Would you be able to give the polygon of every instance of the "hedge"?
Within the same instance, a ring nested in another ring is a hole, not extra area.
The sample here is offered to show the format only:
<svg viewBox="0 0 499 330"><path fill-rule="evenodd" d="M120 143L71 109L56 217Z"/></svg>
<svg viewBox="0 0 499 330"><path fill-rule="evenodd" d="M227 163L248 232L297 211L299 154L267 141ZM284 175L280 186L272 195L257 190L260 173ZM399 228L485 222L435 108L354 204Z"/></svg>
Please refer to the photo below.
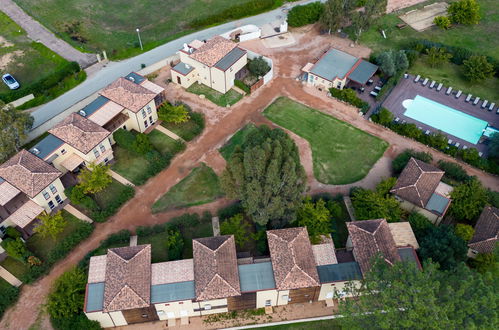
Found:
<svg viewBox="0 0 499 330"><path fill-rule="evenodd" d="M441 170L445 171L445 176L443 177L446 177L451 180L454 180L461 183L469 180L471 178L470 177L467 173L459 164L452 162L448 162L443 160L439 160L438 165Z"/></svg>
<svg viewBox="0 0 499 330"><path fill-rule="evenodd" d="M234 85L244 91L247 95L251 94L251 90L243 81L239 80L234 80Z"/></svg>
<svg viewBox="0 0 499 330"><path fill-rule="evenodd" d="M9 103L22 97L31 94L37 96L43 93L51 88L56 85L66 77L70 75L80 71L80 67L77 62L67 62L58 70L54 72L50 75L42 78L28 85L23 85L21 89L0 93L0 99L5 103Z"/></svg>
<svg viewBox="0 0 499 330"><path fill-rule="evenodd" d="M383 86L376 97L376 100L380 100L397 85L404 74L404 73L405 72L402 71L398 72L387 80L387 81Z"/></svg>
<svg viewBox="0 0 499 330"><path fill-rule="evenodd" d="M18 288L11 285L4 280L0 278L0 282L4 282L0 284L0 319L1 319L5 311L12 305L17 301L19 294L19 290Z"/></svg>
<svg viewBox="0 0 499 330"><path fill-rule="evenodd" d="M355 91L351 89L342 89L342 90L334 88L330 88L329 90L332 96L336 98L346 102L358 108L359 108L362 113L366 113L369 109L369 104L358 97L357 96Z"/></svg>
<svg viewBox="0 0 499 330"><path fill-rule="evenodd" d="M289 12L287 17L288 25L291 27L299 27L317 22L321 16L324 9L324 5L320 2L315 2L305 5L297 6L293 7Z"/></svg>
<svg viewBox="0 0 499 330"><path fill-rule="evenodd" d="M135 191L132 186L126 185L123 190L120 191L119 195L114 198L111 202L107 204L105 209L100 209L102 210L92 212L91 216L94 221L99 222L103 222L107 220L110 216L114 215L117 211L123 204L135 196Z"/></svg>
<svg viewBox="0 0 499 330"><path fill-rule="evenodd" d="M409 161L411 157L422 161L428 163L430 163L433 159L431 154L426 152L419 152L412 149L406 149L395 158L392 162L392 167L395 174L400 174L405 167Z"/></svg>

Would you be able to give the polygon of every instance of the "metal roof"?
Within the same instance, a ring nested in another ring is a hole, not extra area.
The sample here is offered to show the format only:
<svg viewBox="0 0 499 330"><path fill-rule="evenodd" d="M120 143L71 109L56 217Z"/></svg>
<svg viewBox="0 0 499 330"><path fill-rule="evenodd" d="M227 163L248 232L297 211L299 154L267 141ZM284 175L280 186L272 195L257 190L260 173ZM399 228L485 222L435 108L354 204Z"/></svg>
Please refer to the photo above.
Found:
<svg viewBox="0 0 499 330"><path fill-rule="evenodd" d="M104 291L105 282L101 282L99 283L92 283L88 284L87 291L87 298L85 311L88 312L96 311L100 311L103 309Z"/></svg>
<svg viewBox="0 0 499 330"><path fill-rule="evenodd" d="M428 202L426 206L426 209L431 210L429 211L435 212L441 215L445 212L450 201L449 199L441 195L433 193Z"/></svg>
<svg viewBox="0 0 499 330"><path fill-rule="evenodd" d="M125 79L129 80L137 84L141 84L146 78L134 72L130 72L129 74L125 76Z"/></svg>
<svg viewBox="0 0 499 330"><path fill-rule="evenodd" d="M250 292L262 290L274 289L276 288L272 266L272 262L263 262L261 263L256 263L250 264L238 265L239 275L240 284L242 292Z"/></svg>
<svg viewBox="0 0 499 330"><path fill-rule="evenodd" d="M246 50L237 47L233 49L230 52L217 62L214 66L224 71L228 69L238 60L245 54L246 54Z"/></svg>
<svg viewBox="0 0 499 330"><path fill-rule="evenodd" d="M348 77L349 79L354 81L363 85L364 84L373 76L378 69L378 66L375 65L367 61L363 60L362 59L360 63L359 64Z"/></svg>
<svg viewBox="0 0 499 330"><path fill-rule="evenodd" d="M362 279L362 274L359 266L357 262L346 262L342 263L327 265L317 266L319 277L321 283L327 283L331 282L340 281L359 280Z"/></svg>
<svg viewBox="0 0 499 330"><path fill-rule="evenodd" d="M42 159L44 159L64 143L62 140L51 134L49 134L49 135L39 142L33 147L29 150L31 153ZM37 151L39 152L35 152L35 149L39 150Z"/></svg>
<svg viewBox="0 0 499 330"><path fill-rule="evenodd" d="M109 99L101 95L100 94L97 98L82 109L85 113L85 117L89 117L91 115L106 104L106 103L110 101Z"/></svg>
<svg viewBox="0 0 499 330"><path fill-rule="evenodd" d="M336 49L330 49L314 66L310 71L311 73L332 81L336 77L343 79L359 59L351 55Z"/></svg>
<svg viewBox="0 0 499 330"><path fill-rule="evenodd" d="M195 298L195 286L194 281L188 281L184 282L172 283L167 284L153 285L151 287L151 304L173 301L187 300Z"/></svg>
<svg viewBox="0 0 499 330"><path fill-rule="evenodd" d="M186 75L193 71L194 69L193 67L182 62L179 63L173 67L173 70L176 71L185 76Z"/></svg>
<svg viewBox="0 0 499 330"><path fill-rule="evenodd" d="M402 260L402 261L406 262L415 263L417 267L419 267L419 263L415 252L413 248L409 247L405 247L407 248L398 248L397 251Z"/></svg>

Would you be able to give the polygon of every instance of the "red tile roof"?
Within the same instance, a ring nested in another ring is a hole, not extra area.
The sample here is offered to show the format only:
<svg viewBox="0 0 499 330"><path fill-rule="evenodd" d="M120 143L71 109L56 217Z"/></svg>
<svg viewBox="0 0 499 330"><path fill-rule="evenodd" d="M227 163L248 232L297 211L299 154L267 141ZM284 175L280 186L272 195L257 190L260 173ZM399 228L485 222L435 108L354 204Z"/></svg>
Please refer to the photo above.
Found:
<svg viewBox="0 0 499 330"><path fill-rule="evenodd" d="M499 209L494 207L486 206L482 212L475 226L475 232L472 238L469 242L468 246L479 253L492 253L496 245L498 240L499 226Z"/></svg>
<svg viewBox="0 0 499 330"><path fill-rule="evenodd" d="M445 172L436 167L414 158L411 158L399 177L396 184L392 189L391 192L403 199L412 203L420 207L424 208L433 194Z"/></svg>
<svg viewBox="0 0 499 330"><path fill-rule="evenodd" d="M397 247L389 227L385 219L378 219L376 220L363 220L352 222L348 222L347 226L353 247L353 253L357 262L358 262L362 272L364 275L371 267L372 260L379 252L389 264L393 264L398 261L401 261L400 257L397 251Z"/></svg>
<svg viewBox="0 0 499 330"><path fill-rule="evenodd" d="M101 95L126 108L136 113L146 106L150 102L154 99L157 94L140 85L130 81L122 77L121 77L109 85L100 92Z"/></svg>
<svg viewBox="0 0 499 330"><path fill-rule="evenodd" d="M0 177L19 190L25 193L28 197L33 198L62 175L60 171L26 150L22 150L0 166Z"/></svg>
<svg viewBox="0 0 499 330"><path fill-rule="evenodd" d="M272 230L267 231L267 235L270 253L276 286L278 290L285 290L318 286L320 285L313 252L306 228L302 227L295 228Z"/></svg>
<svg viewBox="0 0 499 330"><path fill-rule="evenodd" d="M206 300L224 298L241 295L234 237L228 236L222 236L194 239L193 244L194 269L195 289L197 300Z"/></svg>
<svg viewBox="0 0 499 330"><path fill-rule="evenodd" d="M215 36L193 52L190 56L192 58L199 62L209 66L213 66L237 46L237 44L231 41L220 36Z"/></svg>

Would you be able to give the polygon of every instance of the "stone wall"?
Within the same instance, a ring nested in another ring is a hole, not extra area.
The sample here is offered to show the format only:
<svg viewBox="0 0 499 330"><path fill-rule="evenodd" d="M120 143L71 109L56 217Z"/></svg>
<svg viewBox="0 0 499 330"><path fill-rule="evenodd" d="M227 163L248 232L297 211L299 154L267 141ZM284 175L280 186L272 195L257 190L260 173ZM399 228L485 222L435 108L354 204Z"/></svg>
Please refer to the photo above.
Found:
<svg viewBox="0 0 499 330"><path fill-rule="evenodd" d="M426 1L428 0L388 0L387 5L387 13L388 13L405 8L421 3Z"/></svg>

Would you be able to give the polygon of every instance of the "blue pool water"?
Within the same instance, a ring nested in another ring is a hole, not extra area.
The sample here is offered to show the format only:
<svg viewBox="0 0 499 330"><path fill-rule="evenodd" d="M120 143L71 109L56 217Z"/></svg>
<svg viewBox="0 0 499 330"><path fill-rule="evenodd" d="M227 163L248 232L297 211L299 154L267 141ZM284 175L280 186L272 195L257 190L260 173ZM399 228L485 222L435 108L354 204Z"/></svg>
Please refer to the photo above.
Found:
<svg viewBox="0 0 499 330"><path fill-rule="evenodd" d="M485 121L477 118L424 97L417 95L413 101L409 105L404 114L406 116L466 141L473 144L477 144L489 124Z"/></svg>

